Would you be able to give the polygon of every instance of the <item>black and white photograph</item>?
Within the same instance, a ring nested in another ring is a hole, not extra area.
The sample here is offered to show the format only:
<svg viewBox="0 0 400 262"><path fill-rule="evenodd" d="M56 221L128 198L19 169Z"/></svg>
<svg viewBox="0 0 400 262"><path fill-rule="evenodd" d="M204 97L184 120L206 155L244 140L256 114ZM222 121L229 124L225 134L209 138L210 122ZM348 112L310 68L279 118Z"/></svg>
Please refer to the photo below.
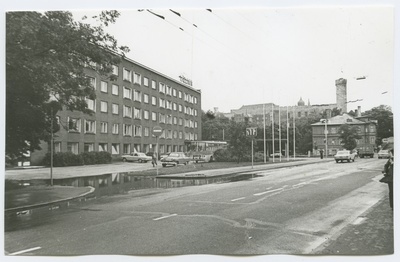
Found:
<svg viewBox="0 0 400 262"><path fill-rule="evenodd" d="M23 0L19 3L2 4L2 115L3 200L4 209L2 258L8 261L43 260L107 261L114 258L123 261L204 261L255 261L338 260L394 260L398 251L394 224L397 208L394 174L396 119L396 87L398 83L398 1L255 1L114 1L39 1L35 3Z"/></svg>

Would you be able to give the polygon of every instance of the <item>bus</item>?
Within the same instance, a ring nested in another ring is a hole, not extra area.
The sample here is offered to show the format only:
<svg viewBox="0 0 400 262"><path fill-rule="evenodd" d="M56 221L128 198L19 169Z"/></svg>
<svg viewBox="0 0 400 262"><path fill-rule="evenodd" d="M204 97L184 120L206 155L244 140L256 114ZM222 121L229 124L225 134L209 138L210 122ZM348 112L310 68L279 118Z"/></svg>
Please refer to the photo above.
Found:
<svg viewBox="0 0 400 262"><path fill-rule="evenodd" d="M185 147L187 155L193 158L196 163L201 162L210 162L214 161L214 152L219 149L226 149L227 147L227 142L225 141L185 141Z"/></svg>

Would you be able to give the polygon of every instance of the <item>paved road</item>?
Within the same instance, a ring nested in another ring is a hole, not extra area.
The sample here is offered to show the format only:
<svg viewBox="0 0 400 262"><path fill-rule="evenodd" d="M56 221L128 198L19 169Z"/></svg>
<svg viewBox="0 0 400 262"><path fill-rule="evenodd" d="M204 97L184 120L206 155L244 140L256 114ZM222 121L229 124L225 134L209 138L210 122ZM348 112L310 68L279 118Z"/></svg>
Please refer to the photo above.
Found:
<svg viewBox="0 0 400 262"><path fill-rule="evenodd" d="M186 254L222 254L226 255L241 254L330 254L322 249L328 242L342 234L345 227L353 223L359 223L362 214L386 195L388 189L376 180L384 161L375 159L361 159L353 163L337 164L333 162L261 172L259 177L246 181L181 188L132 191L127 195L102 198L91 203L78 205L46 217L32 217L16 231L5 232L5 250L10 254L21 251L26 255L79 255L90 254L163 255Z"/></svg>

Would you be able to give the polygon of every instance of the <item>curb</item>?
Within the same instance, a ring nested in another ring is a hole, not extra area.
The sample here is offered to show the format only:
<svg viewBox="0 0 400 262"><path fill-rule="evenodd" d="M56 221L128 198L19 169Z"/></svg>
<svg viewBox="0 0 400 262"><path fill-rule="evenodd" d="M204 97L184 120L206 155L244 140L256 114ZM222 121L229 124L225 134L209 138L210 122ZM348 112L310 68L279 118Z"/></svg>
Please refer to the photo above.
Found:
<svg viewBox="0 0 400 262"><path fill-rule="evenodd" d="M90 191L77 196L67 198L53 201L45 202L37 204L30 205L6 209L3 211L7 214L15 212L16 213L24 211L30 210L47 206L61 204L65 202L73 201L78 199L85 198L89 195L93 193L95 190L95 188L90 186L87 188L90 188Z"/></svg>

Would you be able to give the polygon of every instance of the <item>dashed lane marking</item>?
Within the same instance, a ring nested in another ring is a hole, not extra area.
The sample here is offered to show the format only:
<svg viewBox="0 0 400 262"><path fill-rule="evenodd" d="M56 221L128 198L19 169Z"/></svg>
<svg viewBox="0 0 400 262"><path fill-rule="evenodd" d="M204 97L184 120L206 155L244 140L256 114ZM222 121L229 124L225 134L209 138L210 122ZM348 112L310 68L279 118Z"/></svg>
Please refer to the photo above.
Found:
<svg viewBox="0 0 400 262"><path fill-rule="evenodd" d="M172 217L178 215L176 214L172 214L170 215L164 216L153 219L155 221L156 221L167 218Z"/></svg>
<svg viewBox="0 0 400 262"><path fill-rule="evenodd" d="M279 191L283 190L283 188L277 188L279 189L270 190L258 193L252 194L255 196L260 196L265 194Z"/></svg>
<svg viewBox="0 0 400 262"><path fill-rule="evenodd" d="M231 202L234 202L240 200L245 199L245 197L241 197L241 198L232 199Z"/></svg>
<svg viewBox="0 0 400 262"><path fill-rule="evenodd" d="M42 248L40 247L35 247L33 248L28 249L24 250L23 250L16 252L8 254L9 255L17 255L33 251L40 249Z"/></svg>

